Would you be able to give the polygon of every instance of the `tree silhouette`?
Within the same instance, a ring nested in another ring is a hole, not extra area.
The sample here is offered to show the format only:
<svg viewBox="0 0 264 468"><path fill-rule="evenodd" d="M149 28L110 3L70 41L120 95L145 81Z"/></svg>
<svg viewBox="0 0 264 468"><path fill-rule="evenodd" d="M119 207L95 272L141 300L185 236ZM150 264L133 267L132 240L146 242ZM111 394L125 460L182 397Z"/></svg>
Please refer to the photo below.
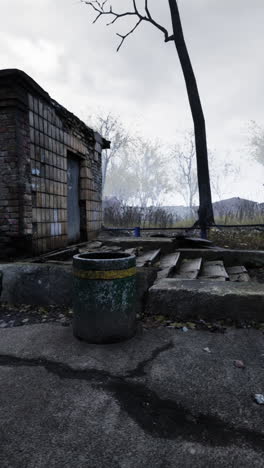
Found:
<svg viewBox="0 0 264 468"><path fill-rule="evenodd" d="M171 17L173 34L169 34L168 30L154 19L150 13L148 0L144 1L144 15L139 11L136 0L132 0L133 10L120 13L114 11L111 5L108 7L108 0L98 1L100 0L80 0L84 3L91 7L97 13L94 23L104 16L110 17L110 22L106 25L113 25L120 19L127 17L136 17L136 24L124 35L117 33L120 40L117 50L118 52L126 39L144 22L150 23L163 33L165 42L173 41L175 45L181 65L185 81L189 101L193 120L195 140L199 194L199 198L200 204L198 212L199 221L196 224L200 226L202 232L202 236L206 237L206 226L214 224L214 218L212 205L210 181L209 170L205 120L199 94L195 76L183 34L181 20L178 7L177 0L168 0Z"/></svg>

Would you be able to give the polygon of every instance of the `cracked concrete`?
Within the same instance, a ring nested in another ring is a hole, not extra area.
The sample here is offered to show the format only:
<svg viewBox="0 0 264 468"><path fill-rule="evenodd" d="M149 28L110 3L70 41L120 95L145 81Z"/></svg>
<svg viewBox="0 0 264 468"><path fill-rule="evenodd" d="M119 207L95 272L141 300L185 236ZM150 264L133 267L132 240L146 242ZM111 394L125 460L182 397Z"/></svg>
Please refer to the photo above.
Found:
<svg viewBox="0 0 264 468"><path fill-rule="evenodd" d="M263 334L255 330L230 330L224 335L193 331L186 333L165 329L143 331L129 341L112 345L90 345L74 339L70 329L52 325L36 325L0 331L1 435L0 466L11 468L74 467L104 467L139 468L144 465L154 467L232 467L263 467L264 438L263 423L264 407L256 405L253 399L253 393L264 393L264 351ZM234 359L243 359L246 369L237 369L233 364ZM204 347L210 347L211 353L203 352Z"/></svg>

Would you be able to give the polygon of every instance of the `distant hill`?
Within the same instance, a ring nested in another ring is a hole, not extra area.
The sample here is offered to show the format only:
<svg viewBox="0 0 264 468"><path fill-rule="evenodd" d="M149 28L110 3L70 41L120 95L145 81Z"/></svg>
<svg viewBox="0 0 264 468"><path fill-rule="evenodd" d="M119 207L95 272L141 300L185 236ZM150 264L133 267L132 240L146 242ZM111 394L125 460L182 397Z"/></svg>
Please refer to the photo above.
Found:
<svg viewBox="0 0 264 468"><path fill-rule="evenodd" d="M241 223L253 220L252 224L257 223L264 223L264 203L258 203L254 201L240 198L238 197L231 198L213 203L213 207L215 219L220 218L235 218L241 222ZM173 222L178 222L193 218L197 219L198 206L192 208L192 210L188 207L180 205L164 206L160 207L173 217ZM103 202L103 206L104 210L114 211L118 213L122 211L122 203L115 197L108 197ZM142 214L143 208L135 207L133 208ZM145 209L145 211L151 210L153 208L151 207Z"/></svg>
<svg viewBox="0 0 264 468"><path fill-rule="evenodd" d="M229 199L220 201L213 204L214 209L215 217L228 215L237 217L242 216L254 217L256 215L260 215L263 210L263 205L253 201L245 199L242 199L238 197L234 197Z"/></svg>
<svg viewBox="0 0 264 468"><path fill-rule="evenodd" d="M263 216L263 224L264 222L264 203L258 203L250 200L244 199L238 197L235 197L213 203L214 214L215 218L228 216L231 217L237 217L241 219L246 218L252 219L257 216ZM190 217L190 210L188 207L180 206L164 206L163 208L169 213L173 215L175 221L183 220ZM199 207L194 207L193 211L194 215L197 211Z"/></svg>

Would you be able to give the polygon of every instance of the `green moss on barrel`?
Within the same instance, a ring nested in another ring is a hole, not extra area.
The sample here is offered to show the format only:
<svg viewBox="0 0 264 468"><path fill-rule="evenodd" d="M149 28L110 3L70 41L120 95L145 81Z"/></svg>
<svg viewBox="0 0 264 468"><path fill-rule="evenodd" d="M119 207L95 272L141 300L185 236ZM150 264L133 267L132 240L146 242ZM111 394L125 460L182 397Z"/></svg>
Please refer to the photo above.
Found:
<svg viewBox="0 0 264 468"><path fill-rule="evenodd" d="M135 257L125 253L99 252L75 255L73 261L74 288L73 299L73 308L74 312L73 327L74 335L91 343L108 343L121 341L129 338L134 335L136 327L136 261Z"/></svg>

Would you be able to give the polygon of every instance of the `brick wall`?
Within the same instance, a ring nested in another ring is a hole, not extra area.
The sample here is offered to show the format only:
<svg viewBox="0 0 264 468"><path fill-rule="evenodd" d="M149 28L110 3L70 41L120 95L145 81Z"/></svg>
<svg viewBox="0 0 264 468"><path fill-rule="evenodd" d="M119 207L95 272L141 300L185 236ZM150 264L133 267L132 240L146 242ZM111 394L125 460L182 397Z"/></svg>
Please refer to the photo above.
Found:
<svg viewBox="0 0 264 468"><path fill-rule="evenodd" d="M18 180L17 164L16 149L16 122L14 110L9 108L0 108L0 248L2 251L8 249L9 253L12 240L18 237L19 229L19 213L18 190L17 182Z"/></svg>
<svg viewBox="0 0 264 468"><path fill-rule="evenodd" d="M30 175L29 142L29 130L27 120L27 111L25 103L20 98L16 83L10 83L7 80L0 88L0 255L11 256L29 246L30 242L31 228L31 198Z"/></svg>
<svg viewBox="0 0 264 468"><path fill-rule="evenodd" d="M88 136L83 134L76 126L69 122L67 112L56 103L52 104L47 103L40 97L29 94L30 155L31 159L32 205L33 249L36 254L62 247L67 245L67 225L70 221L67 217L67 157L69 152L79 158L80 168L80 202L82 215L81 220L81 230L83 237L88 239L94 237L101 226L102 222L101 197L101 145L94 138L93 131ZM100 135L96 138L100 141Z"/></svg>
<svg viewBox="0 0 264 468"><path fill-rule="evenodd" d="M15 71L13 79L4 82L0 72L1 89L0 94L0 249L8 247L15 252L19 244L36 254L59 248L68 245L67 230L68 226L67 209L67 159L69 154L74 154L80 161L80 191L79 198L81 214L81 234L83 240L93 238L101 227L102 221L102 208L101 189L102 185L101 164L101 152L106 142L96 133L87 127L76 117L50 98L48 94L22 72ZM13 84L9 88L8 82Z"/></svg>

